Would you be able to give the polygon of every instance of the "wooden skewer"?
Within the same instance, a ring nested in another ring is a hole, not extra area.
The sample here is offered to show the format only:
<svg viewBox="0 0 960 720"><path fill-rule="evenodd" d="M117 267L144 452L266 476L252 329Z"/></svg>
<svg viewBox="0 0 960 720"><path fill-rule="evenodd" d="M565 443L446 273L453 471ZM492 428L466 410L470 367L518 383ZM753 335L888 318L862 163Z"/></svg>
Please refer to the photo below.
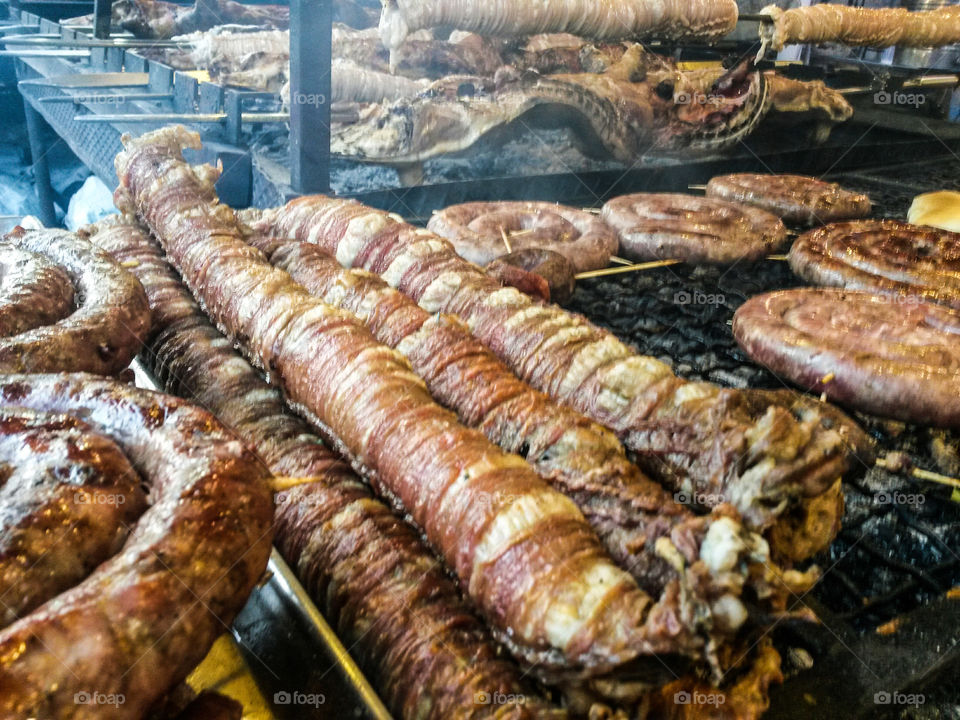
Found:
<svg viewBox="0 0 960 720"><path fill-rule="evenodd" d="M513 252L506 232L501 226L500 231L503 242L507 250L508 254Z"/></svg>
<svg viewBox="0 0 960 720"><path fill-rule="evenodd" d="M670 266L683 262L680 260L673 259L636 264L632 264L628 266L622 266L584 272L578 274L574 276L576 280L586 279L630 272L652 269Z"/></svg>
<svg viewBox="0 0 960 720"><path fill-rule="evenodd" d="M593 214L599 214L602 212L602 208L582 208L582 211L585 212Z"/></svg>
<svg viewBox="0 0 960 720"><path fill-rule="evenodd" d="M610 261L613 263L620 265L634 265L633 261L628 260L617 256L611 256Z"/></svg>
<svg viewBox="0 0 960 720"><path fill-rule="evenodd" d="M269 483L271 490L275 493L283 492L297 486L318 482L319 478L311 476L299 477L276 476L269 479Z"/></svg>
<svg viewBox="0 0 960 720"><path fill-rule="evenodd" d="M690 190L705 191L706 189L706 185L688 185L688 189Z"/></svg>
<svg viewBox="0 0 960 720"><path fill-rule="evenodd" d="M779 254L774 254L772 255L768 255L767 258L768 260L777 261L786 261L789 259L787 255Z"/></svg>
<svg viewBox="0 0 960 720"><path fill-rule="evenodd" d="M910 475L918 479L932 482L955 488L960 489L960 479L947 476L937 473L917 468L910 468ZM881 458L876 461L877 466L883 468L887 468L886 458Z"/></svg>
<svg viewBox="0 0 960 720"><path fill-rule="evenodd" d="M533 228L528 228L528 229L517 231L512 231L507 233L509 237L513 238L522 237L533 233L536 230Z"/></svg>

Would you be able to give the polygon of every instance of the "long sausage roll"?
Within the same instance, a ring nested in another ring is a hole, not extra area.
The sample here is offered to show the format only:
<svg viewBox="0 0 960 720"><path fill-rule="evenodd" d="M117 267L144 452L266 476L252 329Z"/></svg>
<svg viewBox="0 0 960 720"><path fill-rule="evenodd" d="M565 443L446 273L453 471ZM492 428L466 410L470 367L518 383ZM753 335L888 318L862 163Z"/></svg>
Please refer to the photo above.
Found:
<svg viewBox="0 0 960 720"><path fill-rule="evenodd" d="M115 161L123 192L159 240L205 310L283 389L288 401L308 418L398 509L408 514L453 569L466 592L484 614L498 638L542 676L595 676L612 671L642 654L665 651L696 653L696 638L684 637L686 624L667 611L651 613L652 602L631 577L612 562L579 510L569 499L547 486L521 457L503 453L478 432L463 427L450 412L437 405L400 355L376 342L354 318L312 297L286 274L273 268L259 251L244 243L231 209L216 204L213 168L195 171L182 160L182 147L199 147L199 136L176 126L130 139Z"/></svg>
<svg viewBox="0 0 960 720"><path fill-rule="evenodd" d="M380 22L380 36L387 48L398 48L409 33L425 28L446 27L493 36L521 36L545 33L569 33L592 39L609 40L652 38L656 39L713 41L732 31L737 24L738 10L735 0L619 0L615 3L584 0L540 0L536 3L523 0L498 0L494 2L478 2L474 0L385 0Z"/></svg>
<svg viewBox="0 0 960 720"><path fill-rule="evenodd" d="M478 268L459 257L448 242L401 219L352 201L309 195L249 219L259 230L318 244L345 266L373 271L431 313L445 312L459 315L475 335L524 381L615 431L652 477L710 507L730 501L752 528L770 528L786 508L822 495L854 464L853 455L869 460L871 442L853 422L832 410L793 394L727 390L711 384L687 382L675 376L665 363L639 355L608 332L556 306L540 304L512 288L502 288ZM832 537L823 532L803 545L812 551L822 548Z"/></svg>
<svg viewBox="0 0 960 720"><path fill-rule="evenodd" d="M314 244L263 236L253 232L246 239L265 252L270 260L318 297L359 317L379 341L401 351L438 401L457 412L463 423L481 430L502 449L523 455L544 479L577 503L617 563L631 572L646 592L656 595L679 576L690 599L702 603L696 613L713 632L733 632L745 615L735 597L745 581L762 585L757 594L771 596L769 581L777 574L759 537L746 531L724 511L712 518L698 517L677 502L661 487L641 474L626 457L622 446L608 430L524 384L456 319L441 315L432 316L371 272L348 270ZM721 532L734 538L733 544L763 564L750 573L745 562L735 577L710 567L701 557L710 557L712 542L702 551L707 535L715 539ZM666 543L683 552L680 569L667 561ZM711 531L714 520L721 524Z"/></svg>
<svg viewBox="0 0 960 720"><path fill-rule="evenodd" d="M803 43L820 44L830 42L854 46L885 47L894 46L917 47L936 47L960 42L960 8L949 6L930 11L912 12L905 8L870 8L824 3L786 9L773 5L765 6L760 12L771 17L773 22L761 24L761 37L766 45L778 51L788 44Z"/></svg>
<svg viewBox="0 0 960 720"><path fill-rule="evenodd" d="M377 500L343 460L322 444L306 423L287 411L281 393L268 385L208 320L162 255L160 247L134 221L114 219L90 228L93 242L131 269L145 287L154 319L154 336L142 356L168 390L202 403L256 450L275 474L304 480L277 493L276 544L397 717L412 720L482 717L489 708L476 703L477 697L512 699L500 709L503 718L563 720L567 714L543 701L521 679L520 670L502 654L435 558L410 527Z"/></svg>

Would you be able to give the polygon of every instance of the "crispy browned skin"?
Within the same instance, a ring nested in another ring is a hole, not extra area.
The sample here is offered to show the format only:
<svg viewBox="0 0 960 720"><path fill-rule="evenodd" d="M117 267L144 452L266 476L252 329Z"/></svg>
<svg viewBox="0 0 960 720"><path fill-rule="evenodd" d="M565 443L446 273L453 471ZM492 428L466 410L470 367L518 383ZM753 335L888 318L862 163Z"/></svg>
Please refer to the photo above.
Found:
<svg viewBox="0 0 960 720"><path fill-rule="evenodd" d="M5 626L85 578L95 567L115 553L127 538L129 530L146 505L139 477L116 444L76 418L5 407L0 409L0 582L0 628Z"/></svg>
<svg viewBox="0 0 960 720"><path fill-rule="evenodd" d="M787 222L807 226L821 225L826 223L866 217L871 211L872 206L868 196L845 190L837 184L799 175L778 175L740 173L714 177L707 184L706 195L728 201L750 204L775 214Z"/></svg>
<svg viewBox="0 0 960 720"><path fill-rule="evenodd" d="M450 244L437 236L355 202L310 195L265 213L259 223L279 235L318 244L344 265L379 273L389 284L416 300L426 311L459 314L477 338L502 359L521 379L615 431L648 473L670 487L699 497L708 505L723 500L733 503L753 527L769 527L782 510L799 498L820 495L850 468L852 452L869 453L869 441L853 423L842 416L828 418L813 404L797 401L792 394L775 395L727 390L706 383L690 383L677 378L665 364L637 354L609 333L558 307L538 304L514 290L503 287L457 255Z"/></svg>
<svg viewBox="0 0 960 720"><path fill-rule="evenodd" d="M266 566L272 535L272 505L264 466L208 413L183 401L86 374L0 376L0 403L37 412L73 414L118 445L150 490L151 506L140 518L121 552L100 566L82 582L0 632L0 719L35 717L78 720L137 720L194 668L241 607ZM124 697L122 704L77 704L76 694Z"/></svg>
<svg viewBox="0 0 960 720"><path fill-rule="evenodd" d="M643 261L678 259L694 263L731 264L740 261L760 260L781 247L787 240L786 229L777 217L757 208L740 206L723 200L671 193L636 193L615 198L604 204L602 218L619 233L621 254L628 258Z"/></svg>
<svg viewBox="0 0 960 720"><path fill-rule="evenodd" d="M0 337L9 337L61 320L72 310L74 297L73 286L65 272L41 255L7 246L0 249Z"/></svg>
<svg viewBox="0 0 960 720"><path fill-rule="evenodd" d="M789 255L790 268L798 275L813 284L876 292L894 296L894 301L908 304L917 300L928 300L960 310L960 234L938 229L891 220L867 221L834 224L805 233L792 246Z"/></svg>
<svg viewBox="0 0 960 720"><path fill-rule="evenodd" d="M256 449L277 475L312 479L277 495L276 544L396 716L408 720L440 720L488 717L491 709L499 710L498 718L562 720L567 714L548 705L520 680L520 670L502 654L440 564L409 525L401 521L373 495L343 460L325 447L304 422L287 411L281 392L267 385L208 320L162 256L162 250L134 223L117 221L101 224L92 240L122 262L129 262L145 288L155 317L155 336L144 357L168 390L201 401ZM524 704L506 703L497 708L475 704L478 692L492 698L525 696Z"/></svg>
<svg viewBox="0 0 960 720"><path fill-rule="evenodd" d="M610 672L641 655L663 651L695 653L698 642L667 606L651 612L652 602L628 574L616 567L573 502L544 483L521 457L503 453L478 432L461 426L450 412L437 405L400 355L378 343L354 317L319 301L243 241L231 209L218 206L212 187L217 174L209 167L194 172L182 159L182 146L198 146L200 137L180 127L161 130L127 142L116 163L123 189L208 312L283 387L286 397L373 482L378 491L410 516L455 571L463 587L504 642L540 674L596 675Z"/></svg>
<svg viewBox="0 0 960 720"><path fill-rule="evenodd" d="M78 307L73 313L49 325L37 327L17 335L0 339L0 372L90 372L106 375L116 374L127 367L137 352L150 324L149 310L143 290L138 281L110 258L74 234L58 230L29 231L19 228L6 237L0 248L13 247L42 255L66 272L76 289Z"/></svg>
<svg viewBox="0 0 960 720"><path fill-rule="evenodd" d="M579 272L607 267L618 246L617 234L595 215L573 208L546 202L476 202L451 206L435 213L427 224L430 230L449 240L462 257L480 265L485 265L514 250L529 249L549 249L564 255Z"/></svg>
<svg viewBox="0 0 960 720"><path fill-rule="evenodd" d="M956 401L957 380L960 375L960 312L922 301L899 303L887 296L835 289L798 288L756 296L740 307L734 318L733 332L742 348L756 361L806 389L825 393L832 400L881 416L948 427L960 427L960 405Z"/></svg>

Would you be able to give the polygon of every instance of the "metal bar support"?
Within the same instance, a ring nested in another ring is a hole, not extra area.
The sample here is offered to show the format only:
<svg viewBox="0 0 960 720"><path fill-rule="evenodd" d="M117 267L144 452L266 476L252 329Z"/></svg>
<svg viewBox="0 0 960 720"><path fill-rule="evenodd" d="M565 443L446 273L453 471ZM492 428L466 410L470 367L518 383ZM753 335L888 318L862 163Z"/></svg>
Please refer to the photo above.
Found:
<svg viewBox="0 0 960 720"><path fill-rule="evenodd" d="M328 193L330 182L330 139L331 57L333 6L333 0L290 0L290 72L291 80L290 103L290 150L291 186L298 193Z"/></svg>

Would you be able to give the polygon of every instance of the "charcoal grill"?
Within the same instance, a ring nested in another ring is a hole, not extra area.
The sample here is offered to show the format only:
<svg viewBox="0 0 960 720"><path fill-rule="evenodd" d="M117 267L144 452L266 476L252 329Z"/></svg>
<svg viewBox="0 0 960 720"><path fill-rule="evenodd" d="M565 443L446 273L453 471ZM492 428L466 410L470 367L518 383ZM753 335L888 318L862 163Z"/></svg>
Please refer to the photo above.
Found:
<svg viewBox="0 0 960 720"><path fill-rule="evenodd" d="M921 693L926 701L910 717L957 717L960 693L954 681L960 662L960 496L951 500L951 489L866 466L861 478L845 483L846 512L841 533L826 552L812 560L826 571L822 580L805 600L825 622L822 628L790 628L776 634L781 650L800 647L811 652L815 666L776 689L769 718L896 717L906 709L901 705L880 706L873 701ZM752 295L802 284L783 261L767 260L725 268L673 266L648 272L581 281L567 306L609 329L642 352L668 362L681 377L735 387L783 389L786 382L747 359L733 338L730 324L735 310ZM938 189L960 189L960 158L947 154L927 161L866 170L836 172L829 177L848 188L870 194L876 217L904 218L914 195ZM856 417L877 441L879 453L905 452L918 467L955 475L959 472L960 433L883 420L858 413ZM794 651L784 651L787 666Z"/></svg>
<svg viewBox="0 0 960 720"><path fill-rule="evenodd" d="M909 711L912 717L960 717L960 693L951 682L960 663L960 503L952 501L949 489L866 466L861 476L845 484L847 510L841 535L815 562L826 571L822 582L804 600L825 620L820 628L784 623L773 633L791 679L775 692L769 718L894 717L907 709L902 705L882 705L885 695L921 693L927 702ZM428 168L428 184L400 188L394 172L332 158L328 169L342 193L423 223L434 209L466 200L543 199L592 208L611 196L634 191L685 191L719 173L739 171L787 171L829 176L850 188L870 193L878 217L904 217L913 195L931 190L960 188L960 127L931 118L861 103L854 120L835 129L827 144L813 145L800 134L755 136L731 155L688 162L650 158L627 172L612 163L593 159L558 173L546 162L526 168L528 176L517 177L519 162L531 164L531 148L572 142L562 129L552 128L505 143L503 136L482 141L464 158L438 160ZM680 376L733 387L784 388L784 383L746 358L734 341L729 324L736 308L754 294L800 284L784 261L766 261L725 269L679 266L580 282L568 307L605 326L642 352L669 362ZM300 146L291 162L289 131L276 126L253 129L235 122L203 130L206 152L192 161L222 161L226 170L218 189L224 201L234 206L279 204L319 180L303 162L311 149ZM24 59L17 62L21 80L75 72L146 72L149 84L136 90L165 96L158 100L132 101L121 111L213 113L276 109L260 94L224 89L155 61L134 50L94 48L83 68L64 60ZM151 126L76 123L77 112L118 112L117 106L79 110L70 104L39 102L62 92L54 88L21 84L30 121L39 127L41 117L107 185L116 185L113 164L121 131L142 132ZM904 452L921 468L960 476L959 435L862 416L858 418L877 440L881 453ZM73 37L80 32L23 12L19 20L41 32ZM848 67L825 69L851 85L870 83ZM295 122L294 143L316 121L316 117ZM921 497L923 502L882 502L883 498ZM32 149L38 158L45 152L38 139ZM813 658L813 668L802 672L805 657ZM357 716L373 716L358 705Z"/></svg>

